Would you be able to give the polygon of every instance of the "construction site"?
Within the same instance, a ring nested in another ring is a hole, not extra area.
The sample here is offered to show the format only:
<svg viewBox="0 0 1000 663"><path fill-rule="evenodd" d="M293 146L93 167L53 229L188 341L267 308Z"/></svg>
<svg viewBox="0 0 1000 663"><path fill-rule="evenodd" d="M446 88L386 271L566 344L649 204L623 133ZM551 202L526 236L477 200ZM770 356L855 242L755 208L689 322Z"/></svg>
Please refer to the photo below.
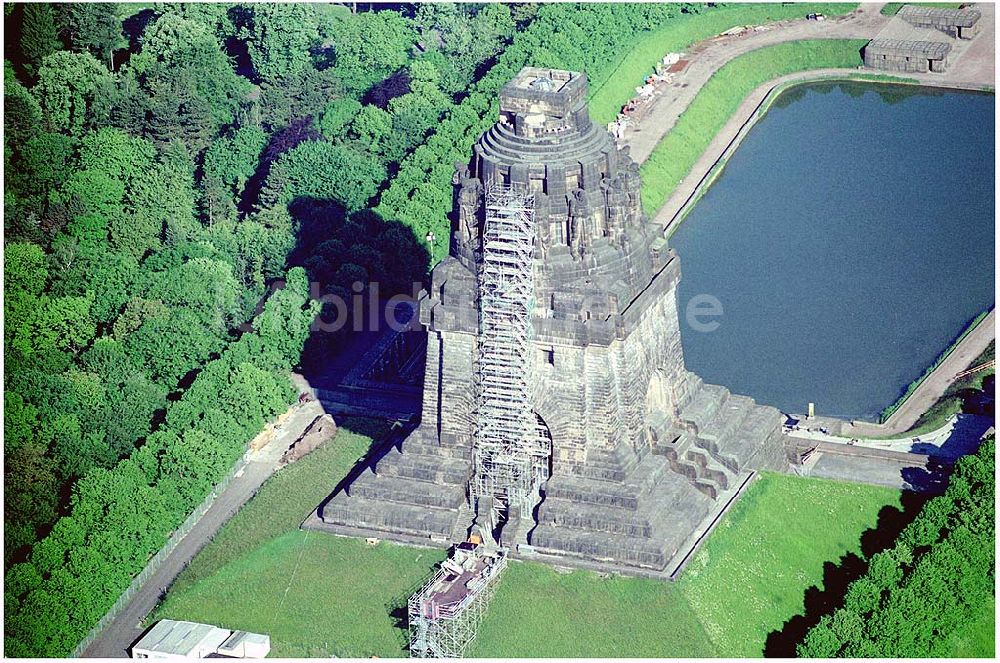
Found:
<svg viewBox="0 0 1000 663"><path fill-rule="evenodd" d="M431 285L418 303L420 321L428 333L420 422L320 505L304 526L342 535L378 537L410 544L452 548L451 556L408 603L411 656L462 656L471 642L509 558L653 578L676 579L691 556L760 470L791 471L815 461L816 443L804 445L788 432L782 412L704 381L685 367L677 310L680 261L662 228L642 215L638 166L620 141L666 85L688 65L684 54L668 54L615 121L605 128L592 123L586 107L587 81L581 73L527 67L501 89L498 121L478 139L469 162L456 164L451 254L432 271ZM901 12L899 30L938 30L955 36L915 46L936 55L898 65L935 71L946 63L947 40L973 36L976 12ZM849 450L895 475L910 459ZM874 39L865 50L869 67L886 68L891 58L875 58L891 43Z"/></svg>
<svg viewBox="0 0 1000 663"><path fill-rule="evenodd" d="M408 600L407 613L410 638L409 642L410 656L416 658L461 658L473 640L507 563L507 549L484 545L480 536L475 535L468 541L457 544L450 557L443 562L437 572Z"/></svg>

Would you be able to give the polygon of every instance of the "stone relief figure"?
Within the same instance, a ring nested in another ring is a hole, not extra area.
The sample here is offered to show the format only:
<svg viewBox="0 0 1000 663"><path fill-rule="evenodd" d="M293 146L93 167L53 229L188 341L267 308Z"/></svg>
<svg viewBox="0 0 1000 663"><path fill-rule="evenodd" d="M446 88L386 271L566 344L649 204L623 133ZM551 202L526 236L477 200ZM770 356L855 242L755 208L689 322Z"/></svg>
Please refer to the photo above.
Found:
<svg viewBox="0 0 1000 663"><path fill-rule="evenodd" d="M623 176L619 173L610 179L606 177L602 179L601 188L605 195L606 201L607 236L612 244L620 247L624 245L629 213L629 200Z"/></svg>
<svg viewBox="0 0 1000 663"><path fill-rule="evenodd" d="M624 188L627 194L629 207L629 211L637 218L640 213L640 200L641 178L639 165L629 159L626 164L623 170Z"/></svg>
<svg viewBox="0 0 1000 663"><path fill-rule="evenodd" d="M459 186L458 199L459 232L463 244L474 244L478 239L479 228L478 215L482 201L483 187L480 180L471 176L470 170L467 164L460 162L456 162L453 184Z"/></svg>
<svg viewBox="0 0 1000 663"><path fill-rule="evenodd" d="M534 194L534 217L537 230L536 235L536 247L537 257L544 258L551 243L551 231L549 223L550 214L549 199L548 195L540 191Z"/></svg>
<svg viewBox="0 0 1000 663"><path fill-rule="evenodd" d="M569 209L569 240L570 252L573 259L577 260L583 257L587 249L587 218L590 212L590 208L586 191L579 187L566 195Z"/></svg>
<svg viewBox="0 0 1000 663"><path fill-rule="evenodd" d="M453 185L460 185L465 179L470 179L471 175L469 164L461 161L455 161L453 165L454 165L455 172L453 176Z"/></svg>

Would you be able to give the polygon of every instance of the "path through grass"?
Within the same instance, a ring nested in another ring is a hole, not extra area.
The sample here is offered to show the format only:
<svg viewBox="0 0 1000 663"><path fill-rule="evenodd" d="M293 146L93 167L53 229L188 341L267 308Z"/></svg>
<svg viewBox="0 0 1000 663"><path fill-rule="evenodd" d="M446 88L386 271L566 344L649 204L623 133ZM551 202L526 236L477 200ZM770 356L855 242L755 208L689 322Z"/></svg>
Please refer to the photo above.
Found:
<svg viewBox="0 0 1000 663"><path fill-rule="evenodd" d="M560 573L545 565L512 561L470 656L578 656L582 657L760 655L767 634L801 610L804 591L821 580L823 565L859 548L860 535L875 524L880 508L897 503L899 493L888 489L778 475L764 475L748 491L693 560L680 583L599 575L591 572ZM366 450L368 438L342 430L331 443L277 474L196 559L170 591L153 618L185 619L268 633L276 656L405 656L406 632L402 602L443 557L443 551L398 546L384 542L372 548L361 541L297 529L298 524Z"/></svg>
<svg viewBox="0 0 1000 663"><path fill-rule="evenodd" d="M256 548L270 539L290 531L295 531L308 514L330 493L336 484L367 451L373 439L385 433L387 426L380 420L360 418L345 418L338 423L339 428L335 438L304 458L280 470L269 479L250 502L219 531L214 538L195 558L174 583L173 588L180 591L217 571L227 563Z"/></svg>
<svg viewBox="0 0 1000 663"><path fill-rule="evenodd" d="M358 540L299 530L298 525L367 451L373 438L386 433L381 421L351 418L343 421L336 437L313 453L276 473L195 559L172 586L164 603L154 612L153 619L171 618L205 622L229 628L269 633L274 657L360 656L404 657L406 640L394 602L410 593L443 557L442 551L395 546L384 542L373 548Z"/></svg>

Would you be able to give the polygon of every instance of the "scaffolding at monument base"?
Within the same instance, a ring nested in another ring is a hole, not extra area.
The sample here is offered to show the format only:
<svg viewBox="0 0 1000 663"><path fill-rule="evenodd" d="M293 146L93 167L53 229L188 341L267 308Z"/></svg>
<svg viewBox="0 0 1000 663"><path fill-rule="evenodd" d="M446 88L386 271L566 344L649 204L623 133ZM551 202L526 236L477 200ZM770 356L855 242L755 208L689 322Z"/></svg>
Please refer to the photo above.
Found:
<svg viewBox="0 0 1000 663"><path fill-rule="evenodd" d="M460 658L475 638L478 628L498 585L501 575L507 566L507 550L502 548L487 552L480 545L470 549L468 544L460 544L452 557L442 563L441 567L408 601L408 619L410 656L414 658Z"/></svg>
<svg viewBox="0 0 1000 663"><path fill-rule="evenodd" d="M476 435L474 449L474 471L469 493L473 499L487 498L492 504L494 525L503 512L519 509L522 514L530 511L536 500L540 484L547 479L551 449L549 440L543 435L532 405L533 329L531 318L534 306L534 196L521 185L490 184L485 192L485 219L479 275L479 339L476 366Z"/></svg>

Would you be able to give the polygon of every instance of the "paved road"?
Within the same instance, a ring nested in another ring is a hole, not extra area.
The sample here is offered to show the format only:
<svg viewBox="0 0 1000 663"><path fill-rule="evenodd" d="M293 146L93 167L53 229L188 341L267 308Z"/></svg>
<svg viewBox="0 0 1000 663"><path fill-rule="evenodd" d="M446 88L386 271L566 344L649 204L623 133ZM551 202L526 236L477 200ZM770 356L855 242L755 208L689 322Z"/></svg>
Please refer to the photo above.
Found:
<svg viewBox="0 0 1000 663"><path fill-rule="evenodd" d="M794 40L824 38L847 38L870 39L886 28L890 20L879 13L882 4L863 3L852 14L822 22L800 20L779 22L766 31L738 37L707 40L693 49L691 63L654 102L650 110L638 124L638 130L628 135L623 142L630 145L632 156L640 162L644 161L713 74L732 59L758 48ZM684 208L694 200L702 183L718 161L735 148L751 128L754 115L768 94L778 86L798 80L842 76L858 70L823 69L795 73L769 81L752 91L714 139L654 218L667 232L682 219ZM995 336L995 316L992 310L988 317L922 385L885 424L846 424L841 434L851 437L882 436L899 434L911 428L921 414L933 405L958 373L980 354ZM904 74L929 86L979 88L995 85L995 8L993 4L980 3L975 5L982 13L980 34L970 43L957 43L949 69L944 73Z"/></svg>
<svg viewBox="0 0 1000 663"><path fill-rule="evenodd" d="M792 468L796 473L802 475L880 485L902 490L935 493L943 491L947 484L948 466L963 455L972 453L979 448L982 437L993 428L993 418L971 415L957 415L939 430L916 437L893 440L861 440L849 445L847 440L813 431L796 431L789 436L791 440L799 443L799 449L812 448L816 449L803 464Z"/></svg>
<svg viewBox="0 0 1000 663"><path fill-rule="evenodd" d="M83 657L104 658L121 658L129 656L128 649L143 632L140 622L154 609L164 592L199 551L213 538L216 533L256 492L278 467L278 460L284 451L323 410L320 404L314 401L295 407L290 417L284 421L268 444L252 456L242 475L232 480L197 524L184 538L117 617L83 653Z"/></svg>
<svg viewBox="0 0 1000 663"><path fill-rule="evenodd" d="M280 453L323 410L319 404L312 403L295 413L271 443L250 462L242 475L231 483L197 525L183 540L122 612L84 653L84 657L127 657L127 649L141 633L140 622L156 605L164 588L168 587L192 558L258 489L275 470ZM631 145L631 154L640 162L644 161L716 70L733 58L761 47L793 40L821 38L872 38L889 20L879 14L880 4L865 3L849 16L823 22L789 21L775 25L771 30L746 36L709 42L668 90L655 101L652 108L625 142ZM685 181L655 218L661 221L676 199L680 200L679 208L718 158L737 135L746 120L774 84L773 80L752 93L722 131ZM946 75L934 75L927 83L945 85L964 80L993 82L994 25L992 8L978 7L984 11L985 30ZM923 402L914 400L915 393L908 401L907 413L899 415L900 421ZM978 329L993 331L994 322L991 315ZM943 376L952 376L962 368L950 372L938 371ZM928 394L940 384L935 381L927 389ZM959 362L957 351L949 358Z"/></svg>
<svg viewBox="0 0 1000 663"><path fill-rule="evenodd" d="M989 417L974 415L960 414L952 417L938 429L916 436L904 436L892 439L871 438L857 437L852 444L847 438L830 434L826 434L814 429L801 429L788 433L788 438L809 443L824 442L841 445L885 450L906 453L914 453L943 458L955 458L975 450L984 433L994 425Z"/></svg>

